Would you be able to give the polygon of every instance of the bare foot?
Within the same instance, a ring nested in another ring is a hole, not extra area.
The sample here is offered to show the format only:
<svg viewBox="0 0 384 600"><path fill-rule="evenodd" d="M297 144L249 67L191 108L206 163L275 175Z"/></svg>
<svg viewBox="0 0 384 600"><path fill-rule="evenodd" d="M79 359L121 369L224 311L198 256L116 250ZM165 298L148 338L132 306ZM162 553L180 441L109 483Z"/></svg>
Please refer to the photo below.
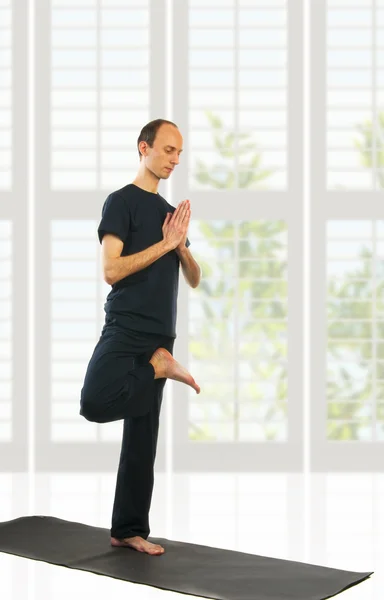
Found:
<svg viewBox="0 0 384 600"><path fill-rule="evenodd" d="M163 547L159 545L149 542L139 536L134 537L121 539L121 540L111 537L111 545L117 547L130 547L140 552L147 553L153 555L159 555L164 553L165 551Z"/></svg>
<svg viewBox="0 0 384 600"><path fill-rule="evenodd" d="M153 366L155 370L155 379L162 378L169 378L190 385L199 395L200 391L200 387L196 383L191 374L179 363L172 356L165 348L158 348L154 353L149 361Z"/></svg>

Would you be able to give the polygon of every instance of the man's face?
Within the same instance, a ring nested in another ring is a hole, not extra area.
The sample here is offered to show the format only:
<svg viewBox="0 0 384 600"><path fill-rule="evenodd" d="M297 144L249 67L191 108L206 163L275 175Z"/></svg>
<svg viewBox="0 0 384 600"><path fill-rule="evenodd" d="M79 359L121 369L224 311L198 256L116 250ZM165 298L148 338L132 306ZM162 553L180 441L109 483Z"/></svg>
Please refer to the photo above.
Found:
<svg viewBox="0 0 384 600"><path fill-rule="evenodd" d="M145 165L154 175L160 179L168 179L179 161L182 150L183 139L178 129L169 124L162 124L158 131L152 147L146 146L146 156L143 156L142 160L145 160Z"/></svg>

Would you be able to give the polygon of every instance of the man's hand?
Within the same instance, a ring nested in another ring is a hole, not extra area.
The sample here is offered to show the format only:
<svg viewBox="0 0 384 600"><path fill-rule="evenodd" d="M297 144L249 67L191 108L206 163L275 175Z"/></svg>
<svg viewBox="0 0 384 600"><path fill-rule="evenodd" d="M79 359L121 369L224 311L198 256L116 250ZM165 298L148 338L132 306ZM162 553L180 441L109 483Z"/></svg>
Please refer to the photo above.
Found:
<svg viewBox="0 0 384 600"><path fill-rule="evenodd" d="M186 222L184 222L185 225L187 229L184 236L179 244L176 248L175 250L178 251L182 251L186 249L186 243L191 214L190 203L189 199L182 202L184 202L188 208Z"/></svg>
<svg viewBox="0 0 384 600"><path fill-rule="evenodd" d="M178 206L173 215L174 218L179 210L184 214L183 223L185 230L178 244L174 249L180 260L180 264L186 281L192 288L196 288L199 284L202 274L201 269L186 246L187 234L191 213L189 200L183 200Z"/></svg>
<svg viewBox="0 0 384 600"><path fill-rule="evenodd" d="M181 202L173 213L168 213L162 227L164 241L168 244L170 248L179 251L183 244L185 249L186 240L188 227L190 219L190 208L189 199Z"/></svg>

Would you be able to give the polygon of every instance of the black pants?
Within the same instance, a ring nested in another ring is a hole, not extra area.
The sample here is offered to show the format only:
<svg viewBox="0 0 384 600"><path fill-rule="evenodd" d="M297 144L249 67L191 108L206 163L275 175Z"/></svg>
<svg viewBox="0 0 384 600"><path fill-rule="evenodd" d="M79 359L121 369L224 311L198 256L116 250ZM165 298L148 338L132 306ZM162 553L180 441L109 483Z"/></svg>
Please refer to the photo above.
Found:
<svg viewBox="0 0 384 600"><path fill-rule="evenodd" d="M147 540L150 532L149 517L154 481L154 466L156 454L160 413L164 386L167 378L154 379L154 369L149 360L157 348L163 347L173 354L174 338L166 336L124 330L114 325L105 325L88 365L81 394L80 407L80 414L90 421L102 423L124 419L123 435L112 517L111 536L118 538L140 536Z"/></svg>

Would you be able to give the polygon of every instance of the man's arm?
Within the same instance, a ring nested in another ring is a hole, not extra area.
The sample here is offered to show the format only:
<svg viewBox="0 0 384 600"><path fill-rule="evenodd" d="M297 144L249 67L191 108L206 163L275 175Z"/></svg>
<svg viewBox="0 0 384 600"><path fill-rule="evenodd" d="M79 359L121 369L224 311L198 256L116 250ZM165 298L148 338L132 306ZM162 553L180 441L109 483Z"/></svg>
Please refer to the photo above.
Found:
<svg viewBox="0 0 384 600"><path fill-rule="evenodd" d="M175 250L179 257L183 273L186 281L192 288L196 288L199 284L201 277L201 269L197 262L194 259L191 253L187 247L183 246L182 249L178 246Z"/></svg>
<svg viewBox="0 0 384 600"><path fill-rule="evenodd" d="M109 285L113 285L118 281L128 276L145 268L170 251L171 249L167 243L163 240L151 246L140 252L130 255L124 256L120 256L123 247L123 243L118 237L111 234L105 234L102 241L103 262L104 270L104 279Z"/></svg>

